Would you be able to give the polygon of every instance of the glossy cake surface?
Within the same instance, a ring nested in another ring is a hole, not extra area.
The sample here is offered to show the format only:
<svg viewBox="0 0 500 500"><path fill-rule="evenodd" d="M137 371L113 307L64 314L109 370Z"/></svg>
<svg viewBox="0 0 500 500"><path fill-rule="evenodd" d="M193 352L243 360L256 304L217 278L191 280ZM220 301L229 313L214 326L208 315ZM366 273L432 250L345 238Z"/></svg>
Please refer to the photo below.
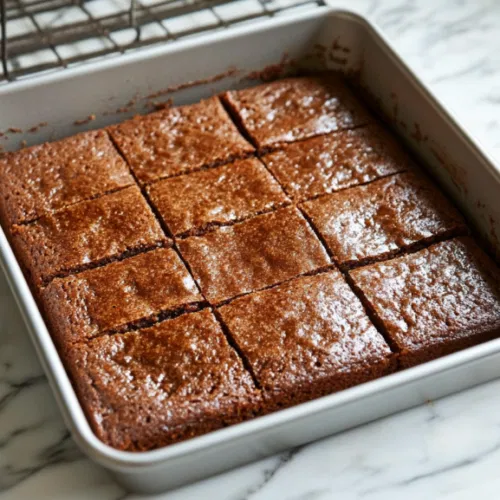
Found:
<svg viewBox="0 0 500 500"><path fill-rule="evenodd" d="M334 72L288 78L222 94L196 103L165 109L98 130L4 155L0 160L0 221L35 297L93 431L105 443L118 449L137 452L169 445L361 384L500 336L500 270L480 247L461 214L398 140L372 115L344 78Z"/></svg>
<svg viewBox="0 0 500 500"><path fill-rule="evenodd" d="M254 149L241 135L230 119L217 97L214 97L196 104L167 109L144 116L139 116L109 129L111 136L126 159L139 182L145 184L164 178L196 170L205 167L228 162L252 153Z"/></svg>

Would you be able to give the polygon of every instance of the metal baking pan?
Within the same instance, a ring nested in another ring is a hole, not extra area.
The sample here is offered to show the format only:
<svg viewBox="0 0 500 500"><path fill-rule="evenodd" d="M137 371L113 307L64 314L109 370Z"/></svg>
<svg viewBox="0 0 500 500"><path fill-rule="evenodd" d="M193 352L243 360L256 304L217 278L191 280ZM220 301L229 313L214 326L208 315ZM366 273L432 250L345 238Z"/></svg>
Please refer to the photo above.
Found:
<svg viewBox="0 0 500 500"><path fill-rule="evenodd" d="M26 130L41 122L50 123L35 130L9 134L0 142L9 149L16 149L22 139L32 144L115 122L144 109L154 100L172 96L176 104L193 102L219 91L253 83L241 76L264 66L279 69L285 55L292 61L305 61L311 66L345 71L355 76L383 113L391 119L396 132L420 156L432 174L455 201L494 251L500 252L500 169L441 106L394 52L381 33L364 19L352 13L325 8L308 15L273 19L253 26L245 26L141 52L0 87L0 131L12 128ZM492 379L500 375L500 339L304 404L162 449L140 453L118 451L98 441L87 422L32 295L4 233L0 231L1 262L67 424L80 447L89 457L111 471L122 484L135 491L156 492L178 486L369 421ZM73 121L94 114L85 124L75 125ZM205 83L186 87L184 82L205 80Z"/></svg>

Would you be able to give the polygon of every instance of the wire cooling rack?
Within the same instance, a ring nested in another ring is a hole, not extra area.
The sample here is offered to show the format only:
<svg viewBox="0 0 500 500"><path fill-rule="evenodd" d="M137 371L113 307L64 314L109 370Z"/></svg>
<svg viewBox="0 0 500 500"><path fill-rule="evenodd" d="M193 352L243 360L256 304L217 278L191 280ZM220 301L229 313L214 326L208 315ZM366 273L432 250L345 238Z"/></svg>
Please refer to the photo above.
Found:
<svg viewBox="0 0 500 500"><path fill-rule="evenodd" d="M254 21L260 18L282 15L300 9L309 10L325 4L325 0L238 0L234 1L220 0L0 0L1 32L1 57L0 84L48 71L58 70L96 58L111 57L152 44L168 42L210 30L225 29L234 24Z"/></svg>

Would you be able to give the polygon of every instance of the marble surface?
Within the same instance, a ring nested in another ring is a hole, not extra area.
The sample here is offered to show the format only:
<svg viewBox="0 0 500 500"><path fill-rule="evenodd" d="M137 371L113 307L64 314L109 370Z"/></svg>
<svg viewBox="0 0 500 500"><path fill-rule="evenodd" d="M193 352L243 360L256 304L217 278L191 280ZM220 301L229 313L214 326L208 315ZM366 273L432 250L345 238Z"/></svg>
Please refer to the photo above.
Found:
<svg viewBox="0 0 500 500"><path fill-rule="evenodd" d="M496 498L500 483L500 380L250 465L158 497L179 500L197 498L225 500L266 499L308 500L329 498L383 500L398 499L443 498L447 499ZM404 1L358 0L332 3L358 10L377 22L414 69L471 132L500 160L500 2L493 0ZM102 469L94 465L79 452L65 428L4 278L0 274L0 498L12 500L29 499L128 499L139 498L122 490Z"/></svg>

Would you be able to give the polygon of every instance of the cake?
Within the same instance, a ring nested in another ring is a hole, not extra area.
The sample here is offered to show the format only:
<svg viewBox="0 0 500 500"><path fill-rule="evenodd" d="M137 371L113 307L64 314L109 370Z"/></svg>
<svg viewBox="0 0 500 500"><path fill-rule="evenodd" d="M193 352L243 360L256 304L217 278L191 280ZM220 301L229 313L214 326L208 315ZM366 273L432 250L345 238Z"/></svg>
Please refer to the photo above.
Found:
<svg viewBox="0 0 500 500"><path fill-rule="evenodd" d="M375 328L366 314L361 303L338 271L333 271L299 278L273 288L239 298L221 307L218 311L232 338L249 365L262 390L264 401L268 411L290 406L357 385L391 372L394 368L393 355L383 337Z"/></svg>
<svg viewBox="0 0 500 500"><path fill-rule="evenodd" d="M379 178L407 170L411 168L412 162L408 155L397 143L394 138L379 125L372 124L368 126L329 134L285 145L283 148L263 156L263 161L291 198L296 201L303 201L343 189L370 182Z"/></svg>
<svg viewBox="0 0 500 500"><path fill-rule="evenodd" d="M116 126L110 127L109 131L114 141L126 159L139 183L146 184L164 178L232 161L249 155L254 149L240 134L216 96L195 104L162 110L145 116L138 116Z"/></svg>
<svg viewBox="0 0 500 500"><path fill-rule="evenodd" d="M52 279L90 268L168 243L166 238L146 201L138 188L134 186L99 198L70 206L57 212L46 215L27 225L13 225L12 230L12 238L14 247L23 266L35 286L45 285Z"/></svg>
<svg viewBox="0 0 500 500"><path fill-rule="evenodd" d="M305 202L302 207L327 246L334 260L342 267L351 267L382 259L387 259L405 249L430 243L439 238L448 237L466 232L465 222L460 214L442 194L419 172L412 171L377 180L367 185L345 190Z"/></svg>
<svg viewBox="0 0 500 500"><path fill-rule="evenodd" d="M200 236L195 236L178 241L180 252L188 264L205 297L213 304L218 304L239 295L256 291L306 273L315 271L329 265L330 261L324 249L307 222L296 208L284 208L268 214L262 215L232 226L219 228Z"/></svg>
<svg viewBox="0 0 500 500"><path fill-rule="evenodd" d="M169 314L188 311L196 309L203 300L194 281L176 252L169 248L159 248L107 265L62 278L55 278L42 292L42 305L48 319L54 337L61 346L83 341L107 333L115 333L156 321Z"/></svg>
<svg viewBox="0 0 500 500"><path fill-rule="evenodd" d="M0 222L9 239L92 429L103 443L120 450L137 452L159 448L356 386L500 336L500 269L479 245L460 213L392 134L376 120L337 73L293 77L231 92L195 103L150 113L106 128L8 154L0 160Z"/></svg>
<svg viewBox="0 0 500 500"><path fill-rule="evenodd" d="M98 130L83 133L55 142L29 147L7 155L0 159L0 219L5 227L32 221L73 204L109 193L134 184L134 181L128 166L114 147L106 131Z"/></svg>
<svg viewBox="0 0 500 500"><path fill-rule="evenodd" d="M212 227L237 222L267 212L285 205L290 202L278 183L258 159L249 158L215 168L163 180L147 187L147 191L152 204L171 233L178 235L196 234Z"/></svg>
<svg viewBox="0 0 500 500"><path fill-rule="evenodd" d="M211 312L205 310L164 321L148 328L119 335L103 336L76 345L63 355L74 381L75 387L85 412L97 436L107 444L122 450L141 451L185 440L247 419L259 413L261 397L250 376L227 340Z"/></svg>
<svg viewBox="0 0 500 500"><path fill-rule="evenodd" d="M500 273L494 264L470 238L466 237L442 242L414 253L354 270L350 274L356 288L361 294L367 307L372 313L398 356L400 367L409 367L496 337L500 335Z"/></svg>
<svg viewBox="0 0 500 500"><path fill-rule="evenodd" d="M241 90L225 92L222 97L231 111L237 123L241 126L258 150L263 151L278 147L282 144L301 140L339 130L353 128L370 122L371 116L353 95L343 79L332 73L323 73L316 76L288 78Z"/></svg>

